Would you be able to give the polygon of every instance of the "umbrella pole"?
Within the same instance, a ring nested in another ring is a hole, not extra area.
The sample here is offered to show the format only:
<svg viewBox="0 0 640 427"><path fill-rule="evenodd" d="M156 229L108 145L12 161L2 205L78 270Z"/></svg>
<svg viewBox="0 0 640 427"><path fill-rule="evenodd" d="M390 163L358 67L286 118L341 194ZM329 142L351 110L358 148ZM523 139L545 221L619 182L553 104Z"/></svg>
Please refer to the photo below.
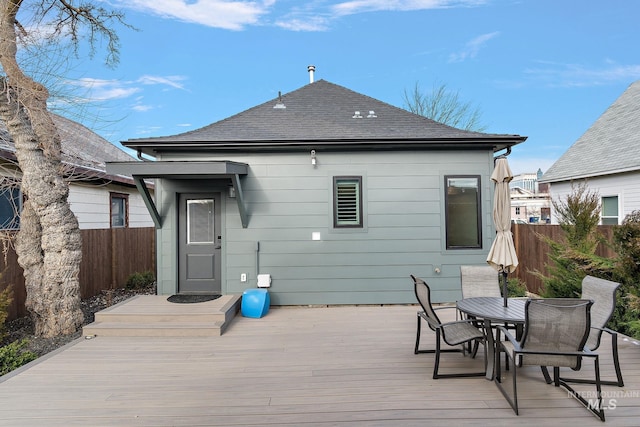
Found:
<svg viewBox="0 0 640 427"><path fill-rule="evenodd" d="M507 271L503 270L501 274L502 279L503 295L504 307L508 307L508 288L507 275L508 275Z"/></svg>

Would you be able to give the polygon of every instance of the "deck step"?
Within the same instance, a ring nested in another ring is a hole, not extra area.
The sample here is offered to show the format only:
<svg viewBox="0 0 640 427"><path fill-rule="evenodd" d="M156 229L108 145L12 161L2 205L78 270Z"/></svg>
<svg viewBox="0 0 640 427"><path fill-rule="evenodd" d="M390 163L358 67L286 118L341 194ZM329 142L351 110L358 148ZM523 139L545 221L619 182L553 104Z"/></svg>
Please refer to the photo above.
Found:
<svg viewBox="0 0 640 427"><path fill-rule="evenodd" d="M190 304L181 304L168 302L166 296L146 295L141 295L96 313L95 322L83 327L83 336L167 337L196 336L204 337L221 336L240 309L241 295L226 295L212 301Z"/></svg>
<svg viewBox="0 0 640 427"><path fill-rule="evenodd" d="M126 323L120 322L112 323L108 322L95 322L82 328L84 337L97 336L141 337L209 337L222 335L226 326L225 322L187 323L159 322L155 324Z"/></svg>

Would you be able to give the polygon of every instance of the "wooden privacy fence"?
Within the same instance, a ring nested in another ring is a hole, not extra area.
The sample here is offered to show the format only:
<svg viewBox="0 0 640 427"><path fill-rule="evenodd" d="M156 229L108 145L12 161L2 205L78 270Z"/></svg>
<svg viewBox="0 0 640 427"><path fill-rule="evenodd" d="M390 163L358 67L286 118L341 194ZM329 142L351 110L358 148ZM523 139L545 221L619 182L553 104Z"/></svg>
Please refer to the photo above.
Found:
<svg viewBox="0 0 640 427"><path fill-rule="evenodd" d="M122 287L131 273L149 271L155 272L155 228L127 228L125 229L110 229L82 230L83 248L83 258L80 271L80 279L81 295L83 299L91 297L103 290ZM520 265L512 275L526 283L529 291L539 294L543 282L530 272L536 270L546 274L545 264L548 263L549 246L536 236L536 232L558 241L562 239L564 233L558 225L544 225L512 224L514 242ZM22 269L18 266L15 252L10 248L5 257L0 260L0 268L3 273L0 279L0 291L10 284L14 284L14 301L9 310L8 321L27 314L24 305L26 294ZM601 245L597 249L597 254L604 257L612 258L617 255L611 248ZM599 226L599 230L605 237L607 241L612 242L613 226Z"/></svg>
<svg viewBox="0 0 640 427"><path fill-rule="evenodd" d="M516 270L511 276L514 276L525 282L529 291L538 294L542 291L543 282L532 273L532 271L539 271L546 275L547 273L545 265L549 262L548 258L549 246L536 235L536 233L549 237L554 241L561 241L564 237L564 233L559 225L546 225L512 224L512 230L514 238L514 243L518 257L519 265ZM613 244L613 231L615 226L598 226L598 230L609 244ZM608 258L614 258L618 255L608 246L600 244L596 251L597 255Z"/></svg>
<svg viewBox="0 0 640 427"><path fill-rule="evenodd" d="M152 271L155 276L155 228L115 228L107 229L81 230L83 245L83 253L79 277L81 298L86 299L98 294L103 290L112 289L124 286L129 275L136 272ZM0 259L0 270L2 274L0 281L0 291L13 284L13 302L9 309L8 321L27 314L25 307L26 293L22 268L17 264L17 257L13 248L8 248L6 256Z"/></svg>

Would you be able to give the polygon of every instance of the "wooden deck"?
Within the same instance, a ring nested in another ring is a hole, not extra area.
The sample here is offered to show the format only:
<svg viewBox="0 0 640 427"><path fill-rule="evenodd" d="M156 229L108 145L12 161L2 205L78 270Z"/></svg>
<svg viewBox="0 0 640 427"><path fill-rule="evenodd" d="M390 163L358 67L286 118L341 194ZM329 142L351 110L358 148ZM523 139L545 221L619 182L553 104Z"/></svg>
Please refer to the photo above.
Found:
<svg viewBox="0 0 640 427"><path fill-rule="evenodd" d="M315 308L274 308L262 319L237 317L221 337L120 337L98 336L89 340L82 339L52 355L0 379L0 426L371 426L486 426L552 426L563 425L598 426L603 424L563 390L543 383L539 369L529 369L519 382L521 416L515 415L493 383L481 378L432 380L433 354L413 355L416 306L350 306ZM640 422L640 345L624 339L620 345L625 388L605 386L606 404L616 405L608 411L606 424L614 426L637 426ZM445 354L442 367L449 370L476 369L482 365L482 357L474 361L459 354ZM603 375L612 376L611 356L606 354L608 341L603 347ZM433 346L433 335L426 327L422 339L426 346Z"/></svg>

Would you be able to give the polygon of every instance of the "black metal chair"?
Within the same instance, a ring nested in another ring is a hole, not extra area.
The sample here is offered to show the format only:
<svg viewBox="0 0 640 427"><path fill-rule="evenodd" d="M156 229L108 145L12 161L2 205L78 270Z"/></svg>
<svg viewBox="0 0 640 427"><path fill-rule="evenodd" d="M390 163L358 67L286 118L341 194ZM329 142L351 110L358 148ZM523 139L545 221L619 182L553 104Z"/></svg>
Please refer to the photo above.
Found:
<svg viewBox="0 0 640 427"><path fill-rule="evenodd" d="M444 323L440 321L431 303L430 296L430 288L423 280L411 275L414 285L415 294L418 301L421 306L422 310L417 313L417 332L414 353L434 353L435 357L433 375L433 379L479 376L484 376L486 371L486 348L485 351L485 371L481 372L465 373L443 374L439 373L439 368L440 354L444 352L461 352L464 356L466 352L464 344L474 341L479 342L484 340L484 332L480 329L474 326L472 319L455 321ZM422 320L426 321L429 328L435 332L436 336L436 349L420 350L419 348L421 333L421 324ZM460 348L451 348L441 349L441 342L453 347L460 346ZM456 309L452 306L450 307L442 307L438 309Z"/></svg>
<svg viewBox="0 0 640 427"><path fill-rule="evenodd" d="M501 357L497 357L495 383L516 414L518 414L517 379L520 368L525 365L553 366L554 377L553 382L556 387L563 387L601 420L605 420L602 398L598 354L591 351L585 346L589 334L591 322L590 311L593 301L578 299L539 299L526 301L525 310L525 325L522 339L518 341L502 326L497 327L497 344L512 363L513 398L508 394L502 382ZM594 362L596 395L595 402L587 400L582 394L578 393L559 376L559 367L568 367L576 371L581 370L582 358L592 358ZM506 336L506 341L499 340L501 331Z"/></svg>
<svg viewBox="0 0 640 427"><path fill-rule="evenodd" d="M614 282L590 276L586 276L582 282L582 299L589 299L594 301L591 311L591 329L585 347L592 351L597 350L601 343L602 333L607 332L611 337L612 353L615 371L617 377L616 381L601 381L601 384L608 385L624 386L618 354L617 332L605 327L612 315L616 305L616 292L621 283ZM567 382L582 383L594 383L589 379L563 378L562 379Z"/></svg>

